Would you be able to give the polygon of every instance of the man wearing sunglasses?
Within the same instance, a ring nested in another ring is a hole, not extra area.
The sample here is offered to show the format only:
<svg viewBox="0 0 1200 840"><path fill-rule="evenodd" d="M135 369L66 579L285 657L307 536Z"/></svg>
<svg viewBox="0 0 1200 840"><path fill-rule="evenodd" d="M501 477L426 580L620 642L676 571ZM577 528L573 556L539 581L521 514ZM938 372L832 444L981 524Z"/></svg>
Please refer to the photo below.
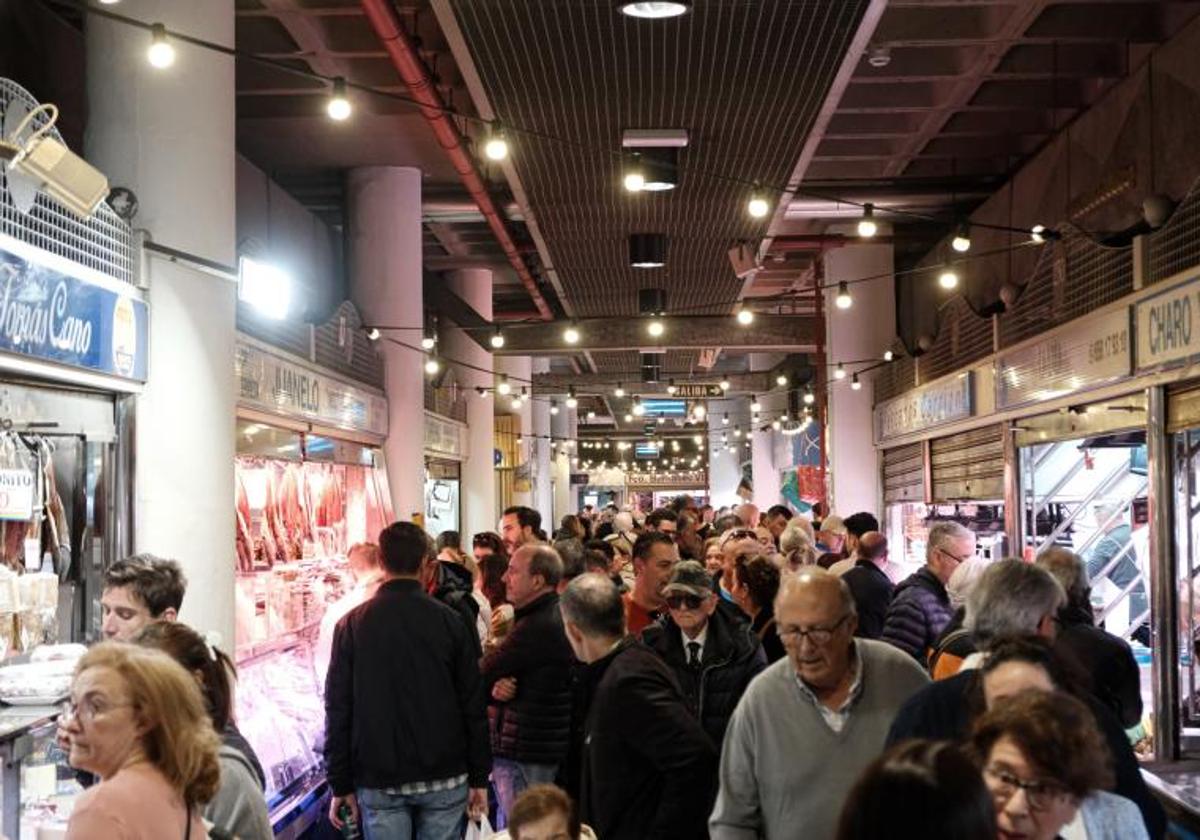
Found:
<svg viewBox="0 0 1200 840"><path fill-rule="evenodd" d="M676 566L665 589L668 616L662 621L647 628L643 633L643 641L671 667L679 681L689 708L716 744L722 743L729 719L751 679L766 666L766 659L759 641L744 623L731 620L717 609L718 597L711 587L711 578L699 562L683 561Z"/></svg>

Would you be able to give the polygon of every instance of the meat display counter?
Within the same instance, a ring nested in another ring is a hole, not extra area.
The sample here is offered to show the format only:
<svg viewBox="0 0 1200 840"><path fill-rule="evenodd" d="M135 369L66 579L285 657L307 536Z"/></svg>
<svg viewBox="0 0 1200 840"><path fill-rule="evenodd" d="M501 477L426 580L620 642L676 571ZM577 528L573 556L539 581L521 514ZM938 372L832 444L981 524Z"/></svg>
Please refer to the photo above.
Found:
<svg viewBox="0 0 1200 840"><path fill-rule="evenodd" d="M236 460L237 564L235 661L238 668L236 707L238 726L258 755L265 772L268 809L277 838L297 837L320 816L327 794L322 753L324 715L321 684L314 666L314 652L321 621L328 607L353 585L345 554L354 543L373 540L392 517L385 474L373 449L250 423L239 428L240 453Z"/></svg>
<svg viewBox="0 0 1200 840"><path fill-rule="evenodd" d="M57 718L61 710L56 706L0 706L0 834L13 840L23 840L47 836L59 836L55 832L64 831L75 799L82 790L55 741Z"/></svg>

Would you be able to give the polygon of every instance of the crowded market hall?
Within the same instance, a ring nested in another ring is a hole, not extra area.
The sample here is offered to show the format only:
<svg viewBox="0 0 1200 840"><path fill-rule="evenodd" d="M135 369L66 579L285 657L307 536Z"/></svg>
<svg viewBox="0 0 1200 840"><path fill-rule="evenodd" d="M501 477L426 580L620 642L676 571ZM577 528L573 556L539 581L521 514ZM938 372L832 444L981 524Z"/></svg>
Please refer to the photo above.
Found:
<svg viewBox="0 0 1200 840"><path fill-rule="evenodd" d="M1200 840L1200 6L1196 0L0 0L0 840Z"/></svg>

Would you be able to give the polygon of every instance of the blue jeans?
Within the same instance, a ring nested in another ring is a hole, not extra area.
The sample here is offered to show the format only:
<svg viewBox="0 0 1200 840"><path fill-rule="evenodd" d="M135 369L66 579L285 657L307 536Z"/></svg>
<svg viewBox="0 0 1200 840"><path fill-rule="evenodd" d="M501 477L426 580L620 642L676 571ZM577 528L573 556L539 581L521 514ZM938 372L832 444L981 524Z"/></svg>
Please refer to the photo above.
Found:
<svg viewBox="0 0 1200 840"><path fill-rule="evenodd" d="M496 793L497 805L497 823L495 827L499 831L507 826L507 819L514 802L525 789L536 784L550 784L554 782L558 769L557 765L540 764L519 762L502 758L493 758L492 781Z"/></svg>
<svg viewBox="0 0 1200 840"><path fill-rule="evenodd" d="M365 788L356 790L365 840L460 840L465 826L468 785L464 783L447 790L421 794L405 795L390 789L375 789Z"/></svg>

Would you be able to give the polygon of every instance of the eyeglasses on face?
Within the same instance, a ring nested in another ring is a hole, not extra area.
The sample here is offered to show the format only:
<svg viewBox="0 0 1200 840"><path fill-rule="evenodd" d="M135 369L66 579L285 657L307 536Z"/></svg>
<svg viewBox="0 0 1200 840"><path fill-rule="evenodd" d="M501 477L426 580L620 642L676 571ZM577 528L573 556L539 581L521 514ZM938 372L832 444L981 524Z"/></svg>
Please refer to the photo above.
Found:
<svg viewBox="0 0 1200 840"><path fill-rule="evenodd" d="M782 625L779 630L779 635L784 642L799 644L806 638L813 644L817 646L823 646L829 643L837 631L849 618L850 614L846 613L838 621L829 625L804 628L794 625Z"/></svg>
<svg viewBox="0 0 1200 840"><path fill-rule="evenodd" d="M1048 809L1067 793L1060 785L1040 780L1026 781L1021 779L1014 774L995 765L988 765L983 772L990 780L989 787L994 797L1001 802L1006 802L1014 796L1017 790L1023 790L1029 807L1034 810L1043 811Z"/></svg>
<svg viewBox="0 0 1200 840"><path fill-rule="evenodd" d="M758 540L758 536L755 531L748 529L736 529L725 533L722 537L720 545L723 547L733 540L748 539Z"/></svg>
<svg viewBox="0 0 1200 840"><path fill-rule="evenodd" d="M960 556L952 552L941 546L937 546L936 550L955 561L956 563L960 564L970 559L974 556L973 552L964 556Z"/></svg>
<svg viewBox="0 0 1200 840"><path fill-rule="evenodd" d="M95 718L103 716L113 710L124 707L131 707L133 703L117 703L108 701L88 695L78 701L69 700L65 703L64 718L73 718L83 724L90 724Z"/></svg>
<svg viewBox="0 0 1200 840"><path fill-rule="evenodd" d="M698 610L703 604L705 600L701 597L689 594L671 594L666 597L666 602L669 608L675 610L685 609L690 610Z"/></svg>

